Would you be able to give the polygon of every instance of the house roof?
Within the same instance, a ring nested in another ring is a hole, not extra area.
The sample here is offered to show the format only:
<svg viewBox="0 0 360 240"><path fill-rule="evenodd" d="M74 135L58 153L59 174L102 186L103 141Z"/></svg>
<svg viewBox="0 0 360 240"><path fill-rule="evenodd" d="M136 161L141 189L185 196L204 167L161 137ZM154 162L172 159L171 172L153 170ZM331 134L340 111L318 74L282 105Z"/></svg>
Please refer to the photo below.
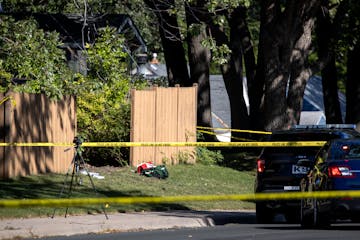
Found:
<svg viewBox="0 0 360 240"><path fill-rule="evenodd" d="M83 40L88 43L94 43L95 40L98 34L98 30L107 26L111 26L116 28L118 33L124 34L127 46L131 52L145 52L147 51L145 42L136 26L135 25L129 15L125 14L113 14L91 15L84 19L83 15L77 14L58 14L36 13L0 13L3 15L10 15L18 20L33 17L38 23L40 28L45 30L58 32L62 41L65 45L75 49L83 49Z"/></svg>
<svg viewBox="0 0 360 240"><path fill-rule="evenodd" d="M166 65L164 64L155 64L148 62L144 64L143 64L132 70L132 74L140 74L149 79L153 79L161 77L166 77L167 75Z"/></svg>

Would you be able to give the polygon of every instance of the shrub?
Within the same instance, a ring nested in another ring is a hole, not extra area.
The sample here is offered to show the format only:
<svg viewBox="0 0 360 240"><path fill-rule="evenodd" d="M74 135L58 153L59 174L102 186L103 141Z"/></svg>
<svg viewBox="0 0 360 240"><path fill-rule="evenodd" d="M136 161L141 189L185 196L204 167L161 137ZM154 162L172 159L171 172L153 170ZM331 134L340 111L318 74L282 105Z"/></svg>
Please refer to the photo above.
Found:
<svg viewBox="0 0 360 240"><path fill-rule="evenodd" d="M87 141L96 142L120 142L129 141L130 131L130 104L126 103L116 104L112 98L112 94L108 92L98 91L100 92L83 94L79 97L77 102L78 106L77 116L78 120L78 131ZM92 165L98 166L109 165L126 165L128 161L129 149L127 148L85 148L84 157Z"/></svg>
<svg viewBox="0 0 360 240"><path fill-rule="evenodd" d="M220 165L224 159L223 155L222 155L221 151L217 150L216 151L212 150L207 149L209 148L202 147L198 147L197 146L196 151L197 162L204 165Z"/></svg>

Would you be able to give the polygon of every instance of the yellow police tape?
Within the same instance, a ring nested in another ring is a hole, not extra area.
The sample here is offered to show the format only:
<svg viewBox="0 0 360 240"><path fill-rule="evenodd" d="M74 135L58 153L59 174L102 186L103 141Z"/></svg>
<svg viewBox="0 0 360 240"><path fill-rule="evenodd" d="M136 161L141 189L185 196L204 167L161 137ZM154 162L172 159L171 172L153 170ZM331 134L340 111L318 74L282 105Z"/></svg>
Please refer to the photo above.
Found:
<svg viewBox="0 0 360 240"><path fill-rule="evenodd" d="M272 134L272 132L261 131L247 130L234 129L226 128L217 128L205 127L197 126L198 129L205 129L220 130L236 132L252 133L259 134Z"/></svg>
<svg viewBox="0 0 360 240"><path fill-rule="evenodd" d="M13 142L15 143L0 143L0 147L71 147L75 145L72 143L57 143L41 142L23 143L19 143Z"/></svg>
<svg viewBox="0 0 360 240"><path fill-rule="evenodd" d="M140 204L138 203L147 204L169 203L178 202L207 201L250 201L273 200L299 200L305 198L330 199L331 198L360 198L360 191L323 191L321 192L292 192L270 193L255 193L249 194L227 195L202 195L180 196L149 197L122 197L100 198L90 198L56 199L33 199L11 200L0 200L0 208L38 207L59 207L80 206L96 204Z"/></svg>
<svg viewBox="0 0 360 240"><path fill-rule="evenodd" d="M160 147L313 147L311 146L318 147L322 146L327 142L323 141L281 141L277 142L85 142L80 145L83 147L149 147L153 146ZM8 147L6 146L15 147L49 147L64 146L69 147L75 145L72 143L55 143L36 142L32 143L0 143L0 147Z"/></svg>
<svg viewBox="0 0 360 240"><path fill-rule="evenodd" d="M256 140L255 140L244 138L235 137L231 136L226 137L229 139L233 139L239 141L247 141L256 142ZM201 130L197 130L197 132L204 133L210 135L216 136L218 135L213 132Z"/></svg>

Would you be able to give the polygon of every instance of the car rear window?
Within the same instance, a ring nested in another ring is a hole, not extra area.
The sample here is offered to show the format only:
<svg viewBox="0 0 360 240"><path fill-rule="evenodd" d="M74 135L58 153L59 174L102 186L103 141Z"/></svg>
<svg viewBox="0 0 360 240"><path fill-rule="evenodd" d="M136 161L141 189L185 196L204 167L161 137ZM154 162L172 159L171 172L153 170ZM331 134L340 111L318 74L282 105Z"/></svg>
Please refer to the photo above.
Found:
<svg viewBox="0 0 360 240"><path fill-rule="evenodd" d="M358 143L340 143L334 144L334 145L331 151L330 159L336 160L345 159L359 159L360 161L360 142Z"/></svg>
<svg viewBox="0 0 360 240"><path fill-rule="evenodd" d="M314 160L315 156L321 147L267 147L263 149L262 156L270 160L286 158L293 159L293 160L300 159L305 159ZM336 138L340 138L338 136L328 132L322 133L324 132L297 132L296 134L292 133L286 133L276 134L270 135L266 141L325 141Z"/></svg>
<svg viewBox="0 0 360 240"><path fill-rule="evenodd" d="M291 155L302 155L306 156L311 155L316 155L316 154L320 148L321 147L269 147L265 149L264 148L263 154L266 155L280 155L284 154Z"/></svg>
<svg viewBox="0 0 360 240"><path fill-rule="evenodd" d="M267 141L325 141L338 138L342 138L345 136L338 134L340 133L334 133L330 132L328 133L314 133L306 132L306 133L286 134L278 134L270 135Z"/></svg>

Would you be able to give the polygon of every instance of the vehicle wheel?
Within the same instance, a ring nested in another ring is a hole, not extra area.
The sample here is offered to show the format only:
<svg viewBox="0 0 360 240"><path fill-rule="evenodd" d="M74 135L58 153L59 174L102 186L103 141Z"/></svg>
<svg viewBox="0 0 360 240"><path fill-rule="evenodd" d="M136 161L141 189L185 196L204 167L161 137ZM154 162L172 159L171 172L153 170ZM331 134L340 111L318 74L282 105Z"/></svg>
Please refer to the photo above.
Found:
<svg viewBox="0 0 360 240"><path fill-rule="evenodd" d="M257 223L262 224L272 223L273 218L273 214L271 210L268 208L267 208L265 203L256 203L256 219Z"/></svg>
<svg viewBox="0 0 360 240"><path fill-rule="evenodd" d="M302 226L304 228L309 228L313 226L313 214L309 214L308 208L307 207L305 203L306 200L302 199L301 200L300 218L301 227Z"/></svg>
<svg viewBox="0 0 360 240"><path fill-rule="evenodd" d="M301 200L301 226L305 228L326 228L330 226L330 221L329 214L325 212L320 212L319 209L319 203L316 199L312 199L311 203L311 207L307 209L307 207L305 203L305 200Z"/></svg>
<svg viewBox="0 0 360 240"><path fill-rule="evenodd" d="M320 211L319 210L319 203L315 198L314 201L314 226L318 228L328 228L330 225L330 215L328 212Z"/></svg>
<svg viewBox="0 0 360 240"><path fill-rule="evenodd" d="M351 219L351 221L355 223L359 223L360 221L360 216L352 216Z"/></svg>
<svg viewBox="0 0 360 240"><path fill-rule="evenodd" d="M300 219L299 213L299 209L297 207L295 210L289 209L285 216L286 216L286 219L287 223L293 224L294 223L299 223Z"/></svg>

